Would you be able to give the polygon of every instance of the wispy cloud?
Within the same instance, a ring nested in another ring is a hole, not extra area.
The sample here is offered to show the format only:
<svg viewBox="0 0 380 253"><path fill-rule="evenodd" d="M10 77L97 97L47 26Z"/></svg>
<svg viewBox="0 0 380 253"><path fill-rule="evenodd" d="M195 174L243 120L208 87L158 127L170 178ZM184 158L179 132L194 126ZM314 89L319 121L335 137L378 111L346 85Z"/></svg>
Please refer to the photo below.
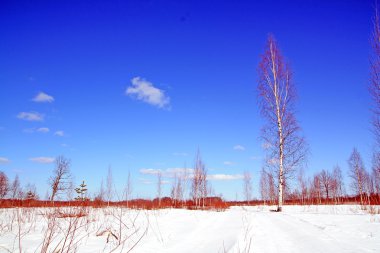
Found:
<svg viewBox="0 0 380 253"><path fill-rule="evenodd" d="M245 147L241 145L237 144L239 145L236 145L232 148L235 150L240 151L244 151L245 149Z"/></svg>
<svg viewBox="0 0 380 253"><path fill-rule="evenodd" d="M0 164L5 164L10 163L10 160L8 158L4 157L0 157Z"/></svg>
<svg viewBox="0 0 380 253"><path fill-rule="evenodd" d="M46 102L50 103L54 101L54 97L51 96L43 92L39 92L32 100L35 102Z"/></svg>
<svg viewBox="0 0 380 253"><path fill-rule="evenodd" d="M138 179L144 184L149 185L153 183L152 181L147 179L142 178Z"/></svg>
<svg viewBox="0 0 380 253"><path fill-rule="evenodd" d="M209 180L239 180L243 178L243 175L239 174L210 174L212 175L208 175L207 178Z"/></svg>
<svg viewBox="0 0 380 253"><path fill-rule="evenodd" d="M259 156L251 156L250 159L253 160L259 160L262 158Z"/></svg>
<svg viewBox="0 0 380 253"><path fill-rule="evenodd" d="M51 157L36 157L28 159L33 162L44 164L46 164L53 163L55 160L55 158Z"/></svg>
<svg viewBox="0 0 380 253"><path fill-rule="evenodd" d="M23 132L28 133L33 133L37 132L42 133L47 133L51 130L49 128L45 127L42 127L38 128L29 128L23 129Z"/></svg>
<svg viewBox="0 0 380 253"><path fill-rule="evenodd" d="M152 83L140 77L136 77L131 80L132 85L126 88L126 94L137 99L160 108L164 108L168 106L170 102L170 98L164 94L166 92L158 88L154 87Z"/></svg>
<svg viewBox="0 0 380 253"><path fill-rule="evenodd" d="M54 135L62 137L64 136L64 131L60 130L58 132L57 130L54 134Z"/></svg>
<svg viewBox="0 0 380 253"><path fill-rule="evenodd" d="M148 169L142 168L144 169L140 169L139 171L141 174L156 175L161 172L163 171L159 169Z"/></svg>
<svg viewBox="0 0 380 253"><path fill-rule="evenodd" d="M229 166L235 165L234 164L234 163L230 161L224 161L223 164Z"/></svg>
<svg viewBox="0 0 380 253"><path fill-rule="evenodd" d="M174 152L173 155L176 156L188 156L188 153L182 152Z"/></svg>
<svg viewBox="0 0 380 253"><path fill-rule="evenodd" d="M277 158L270 158L272 159L268 159L267 158L266 163L270 165L275 165L279 164L279 159Z"/></svg>
<svg viewBox="0 0 380 253"><path fill-rule="evenodd" d="M37 112L20 112L17 116L17 118L24 120L31 121L43 121L44 119L44 115Z"/></svg>
<svg viewBox="0 0 380 253"><path fill-rule="evenodd" d="M266 150L272 147L272 144L268 142L263 142L261 145L261 147L265 150Z"/></svg>
<svg viewBox="0 0 380 253"><path fill-rule="evenodd" d="M35 130L38 132L44 133L48 133L50 130L50 129L46 127L42 127Z"/></svg>

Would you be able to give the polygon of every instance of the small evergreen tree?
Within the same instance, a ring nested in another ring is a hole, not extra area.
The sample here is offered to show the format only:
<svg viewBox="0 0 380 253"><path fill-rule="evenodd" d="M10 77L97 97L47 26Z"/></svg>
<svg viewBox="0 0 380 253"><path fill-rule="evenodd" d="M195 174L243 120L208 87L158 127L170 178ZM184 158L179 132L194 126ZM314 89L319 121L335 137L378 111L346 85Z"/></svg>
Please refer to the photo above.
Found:
<svg viewBox="0 0 380 253"><path fill-rule="evenodd" d="M32 190L28 190L25 197L26 200L36 200L37 198L36 192L35 194Z"/></svg>
<svg viewBox="0 0 380 253"><path fill-rule="evenodd" d="M76 200L80 201L84 201L88 199L84 196L86 196L87 188L86 188L87 186L83 180L82 183L82 184L78 185L80 186L75 189L75 190L78 195L75 199Z"/></svg>

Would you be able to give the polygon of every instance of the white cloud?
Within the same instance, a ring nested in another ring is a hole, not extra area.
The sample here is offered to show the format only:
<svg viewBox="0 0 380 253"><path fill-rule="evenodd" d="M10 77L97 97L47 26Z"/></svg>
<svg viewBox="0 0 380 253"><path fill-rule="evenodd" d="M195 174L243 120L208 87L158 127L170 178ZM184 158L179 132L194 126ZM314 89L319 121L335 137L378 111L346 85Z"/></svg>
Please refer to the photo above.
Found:
<svg viewBox="0 0 380 253"><path fill-rule="evenodd" d="M147 169L143 168L138 171L142 174L149 175L157 175L160 171L163 177L174 178L176 174L178 176L181 175L187 175L188 178L191 178L194 170L190 168L169 168L165 170L157 169Z"/></svg>
<svg viewBox="0 0 380 253"><path fill-rule="evenodd" d="M47 133L51 130L50 129L46 127L43 127L39 128L29 128L23 129L23 132L28 133L33 133L38 132L43 133Z"/></svg>
<svg viewBox="0 0 380 253"><path fill-rule="evenodd" d="M132 82L132 86L127 87L126 92L127 95L134 97L149 104L156 106L160 108L163 108L169 105L170 101L170 97L166 96L164 91L154 87L152 83L142 78L138 77L134 77L131 81Z"/></svg>
<svg viewBox="0 0 380 253"><path fill-rule="evenodd" d="M212 175L208 175L207 178L209 180L238 180L243 179L243 175L239 174L233 174L235 175L229 174L210 174Z"/></svg>
<svg viewBox="0 0 380 253"><path fill-rule="evenodd" d="M259 160L262 158L259 156L251 156L250 159L253 160Z"/></svg>
<svg viewBox="0 0 380 253"><path fill-rule="evenodd" d="M236 145L232 148L235 150L240 151L244 151L245 149L245 147L241 145Z"/></svg>
<svg viewBox="0 0 380 253"><path fill-rule="evenodd" d="M54 135L62 137L64 136L64 131L60 130L58 132L57 130L54 134Z"/></svg>
<svg viewBox="0 0 380 253"><path fill-rule="evenodd" d="M54 101L54 97L51 96L43 92L39 92L32 100L35 102L46 102L50 103Z"/></svg>
<svg viewBox="0 0 380 253"><path fill-rule="evenodd" d="M38 163L46 164L53 163L55 160L55 158L51 157L33 157L35 158L31 158L28 160Z"/></svg>
<svg viewBox="0 0 380 253"><path fill-rule="evenodd" d="M5 164L10 163L10 160L9 159L4 157L0 157L0 164Z"/></svg>
<svg viewBox="0 0 380 253"><path fill-rule="evenodd" d="M159 172L163 172L159 169L143 169L145 168L139 170L141 171L138 171L142 174L155 175L159 173Z"/></svg>
<svg viewBox="0 0 380 253"><path fill-rule="evenodd" d="M44 115L37 112L20 112L17 116L17 118L24 120L31 121L43 121L44 119Z"/></svg>
<svg viewBox="0 0 380 253"><path fill-rule="evenodd" d="M37 132L46 133L50 131L50 129L46 127L43 127L39 128L36 130Z"/></svg>
<svg viewBox="0 0 380 253"><path fill-rule="evenodd" d="M223 164L229 166L234 165L234 163L229 161L224 161Z"/></svg>

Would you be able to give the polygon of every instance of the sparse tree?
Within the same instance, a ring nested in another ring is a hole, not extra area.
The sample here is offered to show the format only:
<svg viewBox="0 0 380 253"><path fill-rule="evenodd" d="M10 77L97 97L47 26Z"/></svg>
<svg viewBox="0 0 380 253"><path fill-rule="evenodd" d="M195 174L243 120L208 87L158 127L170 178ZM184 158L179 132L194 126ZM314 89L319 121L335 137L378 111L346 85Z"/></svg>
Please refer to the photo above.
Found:
<svg viewBox="0 0 380 253"><path fill-rule="evenodd" d="M263 167L260 173L260 192L261 198L264 202L264 206L266 203L266 202L269 198L268 180L268 177L267 172L266 172L264 167Z"/></svg>
<svg viewBox="0 0 380 253"><path fill-rule="evenodd" d="M205 166L203 166L201 170L201 191L202 207L204 210L205 206L205 201L209 194L210 193L211 195L212 190L209 190L213 188L212 187L211 185L209 186L207 178L207 170Z"/></svg>
<svg viewBox="0 0 380 253"><path fill-rule="evenodd" d="M252 197L252 177L250 172L249 171L245 171L243 177L244 197L245 196L248 206L250 203L250 201Z"/></svg>
<svg viewBox="0 0 380 253"><path fill-rule="evenodd" d="M321 204L322 192L321 181L320 174L315 174L311 183L311 188L310 186L311 192L310 190L311 198L312 199L317 201L317 204Z"/></svg>
<svg viewBox="0 0 380 253"><path fill-rule="evenodd" d="M6 198L5 197L7 194L9 189L9 185L8 178L4 172L0 171L0 199Z"/></svg>
<svg viewBox="0 0 380 253"><path fill-rule="evenodd" d="M326 170L322 170L320 174L321 186L322 184L325 193L325 197L328 202L330 195L329 197L329 192L331 192L331 190L333 182L333 178L330 172Z"/></svg>
<svg viewBox="0 0 380 253"><path fill-rule="evenodd" d="M58 156L55 161L55 168L53 172L53 174L49 179L49 183L51 190L51 194L50 199L53 203L56 196L61 193L68 190L70 186L72 178L71 179L70 166L70 160L66 158L63 156Z"/></svg>
<svg viewBox="0 0 380 253"><path fill-rule="evenodd" d="M340 168L338 165L334 167L332 178L333 177L332 191L334 200L335 200L335 203L339 203L340 202L340 198L344 195L344 186L342 173Z"/></svg>
<svg viewBox="0 0 380 253"><path fill-rule="evenodd" d="M369 90L373 101L372 110L373 113L372 118L373 131L375 136L376 144L376 149L375 153L379 153L380 143L380 28L379 15L377 5L375 8L375 15L373 21L373 29L371 41L372 47L372 53L370 59L370 83Z"/></svg>
<svg viewBox="0 0 380 253"><path fill-rule="evenodd" d="M271 171L267 173L268 186L269 192L269 198L270 202L272 205L275 204L276 199L278 196L276 190L275 182L273 172Z"/></svg>
<svg viewBox="0 0 380 253"><path fill-rule="evenodd" d="M181 202L183 198L183 175L175 173L174 175L173 182L171 190L171 196L173 203L174 206L176 206L178 202Z"/></svg>
<svg viewBox="0 0 380 253"><path fill-rule="evenodd" d="M355 147L348 161L349 167L349 176L350 176L352 180L351 185L356 194L360 195L360 204L363 205L364 203L364 197L363 195L365 188L366 173L362 159L360 154L357 150Z"/></svg>
<svg viewBox="0 0 380 253"><path fill-rule="evenodd" d="M259 65L259 78L258 89L260 101L261 113L268 123L263 127L262 136L266 144L268 142L268 165L272 166L276 172L278 180L278 211L282 210L285 177L290 176L292 172L302 165L306 156L306 145L303 137L299 134L300 128L295 117L295 111L294 104L296 99L295 90L290 69L284 62L282 55L273 36L271 34L268 38L266 48Z"/></svg>
<svg viewBox="0 0 380 253"><path fill-rule="evenodd" d="M374 180L374 184L375 192L378 194L380 194L380 153L375 153L372 160L372 177Z"/></svg>
<svg viewBox="0 0 380 253"><path fill-rule="evenodd" d="M177 175L175 172L172 185L171 189L170 194L172 201L173 206L177 205L176 204L177 195L176 197L177 188L176 190L177 186L177 182L178 180Z"/></svg>
<svg viewBox="0 0 380 253"><path fill-rule="evenodd" d="M75 189L74 188L74 183L71 179L68 183L66 191L66 196L68 200L72 200L74 196Z"/></svg>
<svg viewBox="0 0 380 253"><path fill-rule="evenodd" d="M159 208L161 205L162 189L162 172L160 171L158 171L157 176L157 194Z"/></svg>
<svg viewBox="0 0 380 253"><path fill-rule="evenodd" d="M19 177L20 176L16 175L14 180L11 185L10 190L10 195L11 199L15 199L19 197L20 195L21 189L20 184Z"/></svg>
<svg viewBox="0 0 380 253"><path fill-rule="evenodd" d="M304 175L304 171L302 167L299 171L298 179L298 183L300 188L300 194L301 204L304 205L306 200L308 191L307 187L307 183Z"/></svg>
<svg viewBox="0 0 380 253"><path fill-rule="evenodd" d="M105 199L105 192L103 180L102 178L99 191L96 196L95 198L98 202L99 201L103 202Z"/></svg>
<svg viewBox="0 0 380 253"><path fill-rule="evenodd" d="M128 173L126 185L124 190L125 194L125 198L127 203L127 209L129 206L129 201L131 197L133 188L132 186L131 175L129 170Z"/></svg>
<svg viewBox="0 0 380 253"><path fill-rule="evenodd" d="M372 180L374 191L378 194L380 194L380 25L379 14L376 0L375 11L375 15L373 19L373 30L371 39L372 49L372 53L370 57L370 83L369 88L370 94L372 98L372 130L374 134L375 140L375 144L373 153L372 166Z"/></svg>
<svg viewBox="0 0 380 253"><path fill-rule="evenodd" d="M111 166L109 166L108 169L107 180L106 191L107 203L108 208L111 200L113 196L113 180Z"/></svg>

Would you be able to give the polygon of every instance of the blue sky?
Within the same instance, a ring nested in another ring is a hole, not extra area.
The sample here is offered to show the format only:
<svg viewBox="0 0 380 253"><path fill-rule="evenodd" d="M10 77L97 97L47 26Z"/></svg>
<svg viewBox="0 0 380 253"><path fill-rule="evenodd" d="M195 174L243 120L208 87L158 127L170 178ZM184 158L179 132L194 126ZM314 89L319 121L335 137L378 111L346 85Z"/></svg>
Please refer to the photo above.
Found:
<svg viewBox="0 0 380 253"><path fill-rule="evenodd" d="M263 1L143 1L2 1L0 5L0 109L0 169L12 179L19 174L22 184L35 183L42 198L47 190L47 180L53 169L52 158L62 154L72 160L71 169L77 184L85 179L91 193L96 192L102 179L106 180L107 168L111 166L116 188L121 189L130 170L133 181L133 196L154 198L156 190L155 176L144 173L147 169L169 171L174 168L193 167L195 152L199 149L210 174L215 175L211 182L216 192L229 199L242 198L242 180L238 177L247 169L253 174L254 194L258 198L258 181L264 155L260 138L260 130L264 122L260 116L257 104L257 67L268 33L274 33L285 56L291 64L298 93L297 116L310 147L307 176L323 169L331 169L338 163L346 173L348 157L354 146L362 153L367 169L369 168L373 139L370 129L370 98L368 93L371 20L373 9L373 1ZM170 185L164 185L164 192L168 194Z"/></svg>

